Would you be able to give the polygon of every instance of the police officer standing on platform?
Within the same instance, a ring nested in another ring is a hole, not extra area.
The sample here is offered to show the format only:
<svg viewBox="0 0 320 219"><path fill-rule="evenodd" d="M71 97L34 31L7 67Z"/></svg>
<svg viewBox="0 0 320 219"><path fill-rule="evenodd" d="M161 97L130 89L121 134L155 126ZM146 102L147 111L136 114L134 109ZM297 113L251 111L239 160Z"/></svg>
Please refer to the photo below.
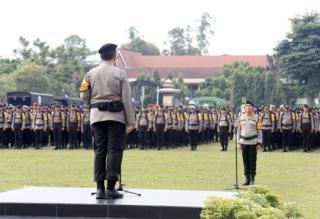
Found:
<svg viewBox="0 0 320 219"><path fill-rule="evenodd" d="M245 175L246 179L243 185L247 185L254 184L255 180L256 171L257 151L258 148L261 147L262 141L261 122L260 124L258 115L254 114L253 111L254 106L252 102L246 100L245 109L245 113L241 114L238 120L238 125L239 129L238 134L239 144L241 145Z"/></svg>
<svg viewBox="0 0 320 219"><path fill-rule="evenodd" d="M94 179L97 183L97 188L96 199L101 199L105 198L110 199L122 198L123 195L118 192L115 187L121 168L121 164L123 155L123 151L125 147L124 140L127 133L131 132L134 127L135 123L134 111L131 99L131 88L126 73L122 70L115 66L116 62L116 51L117 45L113 44L104 44L99 50L100 56L102 60L101 64L87 73L84 78L80 88L80 96L83 101L91 101L91 105L90 120L93 132L95 142L94 175ZM107 190L105 190L104 180L107 180Z"/></svg>

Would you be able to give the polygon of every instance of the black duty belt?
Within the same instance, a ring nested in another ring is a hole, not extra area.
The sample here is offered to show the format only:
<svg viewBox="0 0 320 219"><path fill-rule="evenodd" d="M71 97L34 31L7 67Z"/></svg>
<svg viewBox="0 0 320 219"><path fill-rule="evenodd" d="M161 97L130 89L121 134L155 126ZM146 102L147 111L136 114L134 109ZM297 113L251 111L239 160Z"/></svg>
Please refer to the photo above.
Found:
<svg viewBox="0 0 320 219"><path fill-rule="evenodd" d="M240 135L240 138L248 141L251 140L252 140L258 137L258 135L251 136L247 137Z"/></svg>
<svg viewBox="0 0 320 219"><path fill-rule="evenodd" d="M95 103L91 104L91 108L98 108L100 112L101 111L118 112L124 110L124 105L122 101L118 100L116 101L107 102L103 102Z"/></svg>
<svg viewBox="0 0 320 219"><path fill-rule="evenodd" d="M263 127L271 127L273 125L263 125Z"/></svg>
<svg viewBox="0 0 320 219"><path fill-rule="evenodd" d="M294 124L287 124L289 125L283 124L282 125L282 126L287 127L289 127L293 125Z"/></svg>

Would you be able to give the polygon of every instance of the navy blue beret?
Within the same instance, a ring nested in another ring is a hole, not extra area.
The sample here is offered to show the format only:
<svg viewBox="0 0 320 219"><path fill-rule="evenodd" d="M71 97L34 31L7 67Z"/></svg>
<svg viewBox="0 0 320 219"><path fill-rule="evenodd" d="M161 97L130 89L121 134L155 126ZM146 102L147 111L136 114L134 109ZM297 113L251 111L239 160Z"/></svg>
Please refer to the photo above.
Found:
<svg viewBox="0 0 320 219"><path fill-rule="evenodd" d="M117 47L117 46L116 44L108 43L106 44L105 44L98 50L99 54L103 54L116 51Z"/></svg>
<svg viewBox="0 0 320 219"><path fill-rule="evenodd" d="M245 104L252 105L254 107L255 106L251 101L247 100L246 100Z"/></svg>

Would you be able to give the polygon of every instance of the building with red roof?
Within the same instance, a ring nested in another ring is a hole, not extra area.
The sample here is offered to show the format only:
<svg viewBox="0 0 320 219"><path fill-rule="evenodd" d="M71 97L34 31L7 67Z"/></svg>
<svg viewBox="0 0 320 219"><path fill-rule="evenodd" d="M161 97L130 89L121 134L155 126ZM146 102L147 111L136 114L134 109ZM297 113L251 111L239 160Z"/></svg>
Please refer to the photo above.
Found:
<svg viewBox="0 0 320 219"><path fill-rule="evenodd" d="M141 53L123 50L120 50L117 58L117 65L126 71L130 81L135 81L138 76L143 73L152 73L156 71L160 73L161 78L165 78L170 71L175 78L182 74L184 81L192 90L198 89L198 85L204 81L205 77L215 74L221 71L224 65L231 64L238 61L242 61L250 63L253 66L265 67L268 65L267 56L263 55L249 56L231 56L227 55L215 56L146 56L141 54Z"/></svg>

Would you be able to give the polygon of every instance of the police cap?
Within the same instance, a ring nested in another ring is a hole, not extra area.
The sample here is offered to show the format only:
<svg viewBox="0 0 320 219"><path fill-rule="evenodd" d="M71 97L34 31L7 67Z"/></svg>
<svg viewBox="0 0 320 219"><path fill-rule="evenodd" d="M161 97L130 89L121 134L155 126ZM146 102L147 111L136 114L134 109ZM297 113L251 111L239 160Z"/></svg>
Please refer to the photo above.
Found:
<svg viewBox="0 0 320 219"><path fill-rule="evenodd" d="M254 105L251 101L247 100L246 100L245 104L248 105L250 105L254 107Z"/></svg>
<svg viewBox="0 0 320 219"><path fill-rule="evenodd" d="M116 51L117 46L116 44L108 43L106 44L105 44L98 50L99 54L105 54L112 53Z"/></svg>

